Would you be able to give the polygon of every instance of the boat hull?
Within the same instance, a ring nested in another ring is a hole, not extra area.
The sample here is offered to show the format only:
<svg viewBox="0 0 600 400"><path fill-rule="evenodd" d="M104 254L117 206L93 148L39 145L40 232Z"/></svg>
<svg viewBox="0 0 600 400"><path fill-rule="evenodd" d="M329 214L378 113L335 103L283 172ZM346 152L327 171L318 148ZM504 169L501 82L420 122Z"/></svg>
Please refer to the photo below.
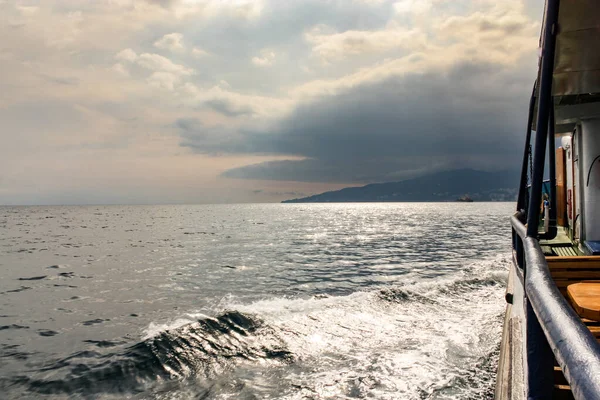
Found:
<svg viewBox="0 0 600 400"><path fill-rule="evenodd" d="M495 400L521 400L526 398L525 394L526 390L525 386L523 357L525 350L525 333L524 329L525 323L525 302L523 285L514 262L509 272L506 294L507 305L505 314L497 377L497 381L495 395Z"/></svg>

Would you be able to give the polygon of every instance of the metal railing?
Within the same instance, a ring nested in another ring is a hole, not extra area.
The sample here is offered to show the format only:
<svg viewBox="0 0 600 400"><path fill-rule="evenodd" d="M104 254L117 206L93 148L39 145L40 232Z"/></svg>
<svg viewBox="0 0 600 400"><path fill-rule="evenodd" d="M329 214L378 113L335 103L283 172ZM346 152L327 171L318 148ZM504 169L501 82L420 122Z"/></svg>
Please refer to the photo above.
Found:
<svg viewBox="0 0 600 400"><path fill-rule="evenodd" d="M516 252L516 260L524 274L524 284L525 296L532 309L548 343L570 386L574 397L578 400L600 400L600 345L590 331L582 322L580 318L570 306L558 289L552 277L544 255L536 238L528 237L526 228L522 222L523 214L518 213L511 218L513 230L513 245ZM529 389L537 384L535 380L540 377L528 376ZM532 359L528 348L528 363L543 363L540 359ZM546 398L535 393L529 392L527 398ZM541 365L533 369L553 368L552 366Z"/></svg>

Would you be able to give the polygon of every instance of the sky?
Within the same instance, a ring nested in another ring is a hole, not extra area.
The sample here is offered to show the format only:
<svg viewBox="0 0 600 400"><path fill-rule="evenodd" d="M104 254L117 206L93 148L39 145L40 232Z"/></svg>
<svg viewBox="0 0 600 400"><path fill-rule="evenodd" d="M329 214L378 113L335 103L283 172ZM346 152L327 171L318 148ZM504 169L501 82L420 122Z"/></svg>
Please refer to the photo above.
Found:
<svg viewBox="0 0 600 400"><path fill-rule="evenodd" d="M537 70L543 0L45 0L0 0L0 204L124 204L273 202L366 183L396 181L436 171L463 168L487 170L513 169L519 162L530 92Z"/></svg>

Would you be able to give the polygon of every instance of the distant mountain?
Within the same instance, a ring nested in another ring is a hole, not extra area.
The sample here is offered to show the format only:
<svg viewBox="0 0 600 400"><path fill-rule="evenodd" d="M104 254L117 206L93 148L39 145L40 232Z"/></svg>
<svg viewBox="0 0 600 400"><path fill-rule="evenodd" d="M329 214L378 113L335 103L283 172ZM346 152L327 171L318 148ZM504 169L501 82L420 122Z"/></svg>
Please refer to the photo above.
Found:
<svg viewBox="0 0 600 400"><path fill-rule="evenodd" d="M319 194L307 197L283 201L283 203L358 202L441 202L456 201L466 196L474 201L512 201L516 200L519 178L519 174L513 171L493 172L486 172L467 169L463 169L435 173L398 182L370 184L362 187L351 187Z"/></svg>

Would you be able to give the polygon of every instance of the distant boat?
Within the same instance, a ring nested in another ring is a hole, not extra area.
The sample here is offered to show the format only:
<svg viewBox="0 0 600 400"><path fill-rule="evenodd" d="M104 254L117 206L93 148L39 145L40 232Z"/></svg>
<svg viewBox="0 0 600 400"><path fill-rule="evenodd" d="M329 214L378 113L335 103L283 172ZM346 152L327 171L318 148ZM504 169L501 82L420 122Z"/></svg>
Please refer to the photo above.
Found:
<svg viewBox="0 0 600 400"><path fill-rule="evenodd" d="M464 194L466 195L462 196L455 201L459 202L471 202L475 201L467 194Z"/></svg>

